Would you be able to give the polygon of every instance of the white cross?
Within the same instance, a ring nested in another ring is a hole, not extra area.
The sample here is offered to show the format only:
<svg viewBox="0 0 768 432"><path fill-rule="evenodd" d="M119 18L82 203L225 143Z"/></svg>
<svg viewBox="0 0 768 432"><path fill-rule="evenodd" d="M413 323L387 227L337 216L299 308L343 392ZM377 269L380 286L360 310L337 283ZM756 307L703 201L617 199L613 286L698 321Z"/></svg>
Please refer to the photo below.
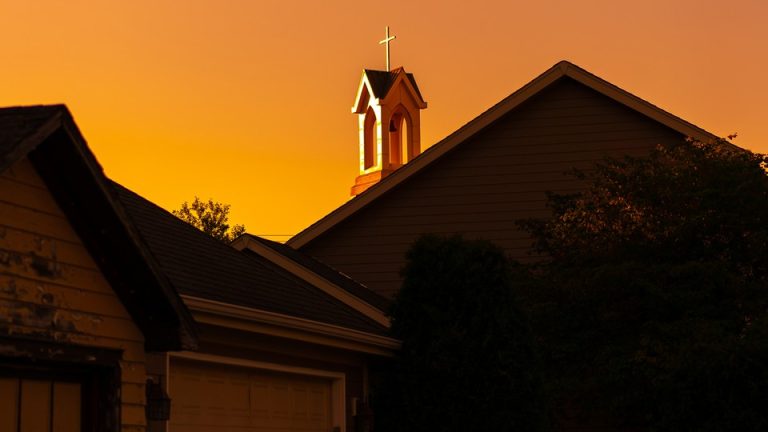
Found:
<svg viewBox="0 0 768 432"><path fill-rule="evenodd" d="M397 38L394 36L390 36L389 33L389 28L390 27L386 26L386 34L385 39L379 41L379 44L385 44L386 46L386 70L390 72L390 41L391 41Z"/></svg>

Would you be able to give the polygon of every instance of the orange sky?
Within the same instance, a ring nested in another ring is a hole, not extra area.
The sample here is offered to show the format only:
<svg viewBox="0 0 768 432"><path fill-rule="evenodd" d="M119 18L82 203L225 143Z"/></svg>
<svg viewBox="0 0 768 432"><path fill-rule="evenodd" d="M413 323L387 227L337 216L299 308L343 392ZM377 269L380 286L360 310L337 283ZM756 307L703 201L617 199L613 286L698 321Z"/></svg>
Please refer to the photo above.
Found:
<svg viewBox="0 0 768 432"><path fill-rule="evenodd" d="M0 38L3 42L0 75L0 106L66 102L108 176L170 210L196 195L232 204L232 220L246 225L249 232L262 235L295 234L345 201L357 172L357 121L350 111L362 67L384 69L384 49L377 44L387 24L397 37L392 46L392 64L413 72L430 107L422 113L422 145L428 147L563 58L572 61L595 74L717 135L738 132L737 145L768 153L768 2L763 0L567 1L411 1L163 0L38 0L32 1L0 0Z"/></svg>

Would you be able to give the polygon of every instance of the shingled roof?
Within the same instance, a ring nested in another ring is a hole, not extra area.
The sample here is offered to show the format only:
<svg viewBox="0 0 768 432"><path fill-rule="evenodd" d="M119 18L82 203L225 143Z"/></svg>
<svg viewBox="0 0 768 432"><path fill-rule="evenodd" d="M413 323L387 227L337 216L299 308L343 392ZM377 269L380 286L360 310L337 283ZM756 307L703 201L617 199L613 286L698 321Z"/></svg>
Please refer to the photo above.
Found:
<svg viewBox="0 0 768 432"><path fill-rule="evenodd" d="M395 81L400 72L404 70L401 66L391 71L384 71L368 69L364 69L364 73L367 77L373 92L373 97L381 99L385 97L389 91L392 85ZM419 97L423 99L423 97L419 89L415 79L412 73L405 73L408 79Z"/></svg>
<svg viewBox="0 0 768 432"><path fill-rule="evenodd" d="M112 183L113 187L152 253L168 277L181 294L285 315L343 327L377 335L387 335L387 329L364 315L329 295L256 254L244 253L207 235L142 197L116 183Z"/></svg>
<svg viewBox="0 0 768 432"><path fill-rule="evenodd" d="M60 124L62 113L67 109L62 105L51 105L47 106L12 107L0 109L0 173L32 149L37 144L33 138L40 133L46 123L53 123Z"/></svg>
<svg viewBox="0 0 768 432"><path fill-rule="evenodd" d="M362 284L354 280L345 274L331 267L317 259L303 252L297 250L287 245L249 234L243 234L251 240L259 243L273 250L294 262L304 267L371 305L386 313L391 303L390 300L369 289ZM248 248L243 250L247 252Z"/></svg>

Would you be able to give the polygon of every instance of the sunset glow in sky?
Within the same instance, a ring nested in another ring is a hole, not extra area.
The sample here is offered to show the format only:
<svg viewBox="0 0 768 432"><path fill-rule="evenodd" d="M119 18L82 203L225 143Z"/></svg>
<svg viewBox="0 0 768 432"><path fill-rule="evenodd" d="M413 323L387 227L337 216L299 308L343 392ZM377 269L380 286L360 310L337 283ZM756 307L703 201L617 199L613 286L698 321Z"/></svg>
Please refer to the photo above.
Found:
<svg viewBox="0 0 768 432"><path fill-rule="evenodd" d="M422 147L429 147L557 62L566 59L636 95L719 136L737 132L736 145L768 153L768 0L647 0L639 3L610 0L562 1L422 1L150 0L38 0L32 1L0 0L0 36L4 46L0 74L0 106L65 103L109 177L170 210L196 195L232 204L232 221L245 224L249 232L258 235L293 235L346 201L358 169L357 120L350 110L363 68L384 69L385 51L379 44L387 24L397 39L392 42L392 67L403 66L415 76L429 108L422 112Z"/></svg>

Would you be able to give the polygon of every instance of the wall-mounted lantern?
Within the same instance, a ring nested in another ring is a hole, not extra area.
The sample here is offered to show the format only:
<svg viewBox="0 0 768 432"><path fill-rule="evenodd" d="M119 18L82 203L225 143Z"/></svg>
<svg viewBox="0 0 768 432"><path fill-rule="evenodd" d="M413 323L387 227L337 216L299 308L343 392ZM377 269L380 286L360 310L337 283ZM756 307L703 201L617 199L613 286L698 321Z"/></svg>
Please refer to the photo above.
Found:
<svg viewBox="0 0 768 432"><path fill-rule="evenodd" d="M355 397L351 398L352 411L352 415L354 419L354 428L355 432L373 432L373 412L368 404Z"/></svg>
<svg viewBox="0 0 768 432"><path fill-rule="evenodd" d="M161 384L151 379L147 379L146 384L146 416L148 420L161 421L165 421L170 420L171 400Z"/></svg>

